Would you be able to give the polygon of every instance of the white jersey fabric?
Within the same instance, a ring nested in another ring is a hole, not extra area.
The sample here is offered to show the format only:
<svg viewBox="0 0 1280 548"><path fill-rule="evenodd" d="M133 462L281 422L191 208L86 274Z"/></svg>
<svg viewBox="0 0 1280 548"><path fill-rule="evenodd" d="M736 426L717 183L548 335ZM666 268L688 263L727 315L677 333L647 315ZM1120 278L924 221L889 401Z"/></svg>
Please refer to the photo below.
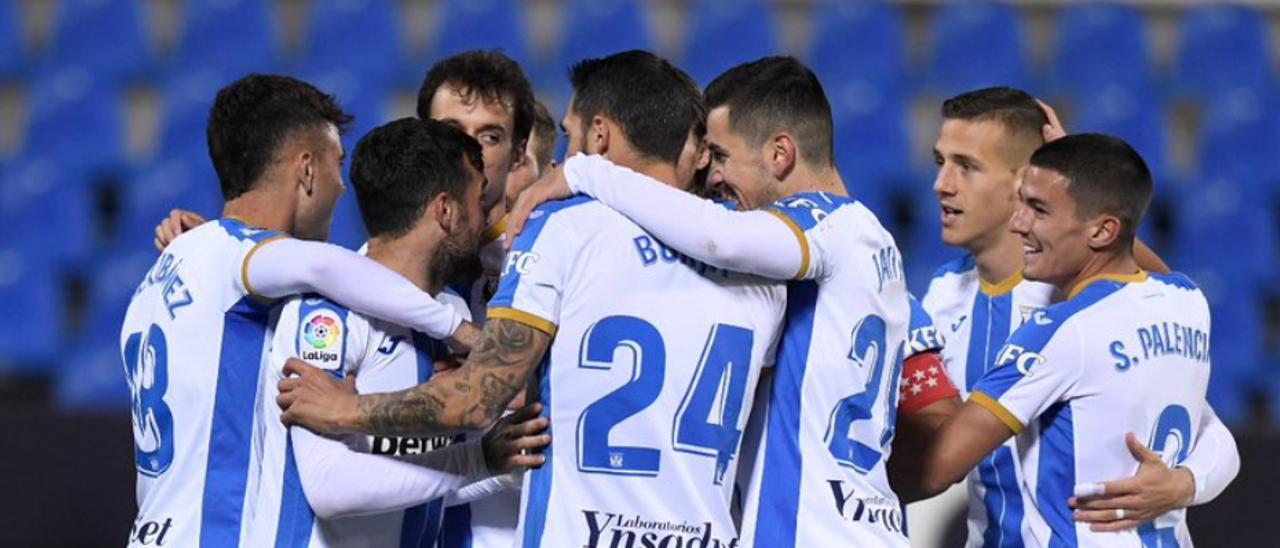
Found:
<svg viewBox="0 0 1280 548"><path fill-rule="evenodd" d="M1037 312L1050 305L1054 292L1051 285L1023 279L1021 272L1000 283L993 284L980 279L973 256L967 255L941 266L935 274L922 301L924 308L933 319L945 342L941 352L948 373L963 397L968 398L975 384L994 364L1008 337ZM1025 516L1029 505L1015 439L1011 440L985 459L966 477L969 496L967 546L1014 547L1034 545ZM1234 439L1225 426L1206 405L1206 411L1197 426L1197 439L1205 441L1195 445L1182 465L1192 470L1196 483L1195 505L1208 502L1222 492L1239 471L1239 458ZM1123 439L1112 444L1124 450Z"/></svg>
<svg viewBox="0 0 1280 548"><path fill-rule="evenodd" d="M900 255L893 239L868 209L847 197L817 192L798 193L780 201L766 211L731 212L593 156L576 156L565 161L565 174L571 189L593 195L687 255L715 266L782 279L795 278L788 286L787 321L773 378L760 383L768 401L753 410L753 426L747 446L756 449L743 460L743 546L777 547L842 545L907 546L900 505L888 482L885 467L893 434L910 314Z"/></svg>
<svg viewBox="0 0 1280 548"><path fill-rule="evenodd" d="M976 383L995 362L997 354L1012 333L1033 314L1049 305L1054 289L1048 284L1023 280L1020 272L996 285L981 280L972 255L967 255L942 266L933 276L922 303L943 335L945 343L941 353L947 372L963 398L967 398ZM967 520L967 546L1006 547L1024 546L1026 508L1022 496L1022 478L1016 452L1015 441L1011 439L983 460L966 478L969 500Z"/></svg>
<svg viewBox="0 0 1280 548"><path fill-rule="evenodd" d="M784 309L784 288L780 284L707 266L678 254L615 211L584 196L544 204L534 211L506 258L498 291L490 303L489 320L516 320L555 336L539 373L541 402L551 422L552 445L545 450L546 464L526 474L518 541L524 547L700 546L725 548L739 545L730 507L739 446L761 369L770 363Z"/></svg>
<svg viewBox="0 0 1280 548"><path fill-rule="evenodd" d="M226 219L204 224L176 238L158 259L136 291L126 313L120 339L126 375L131 393L139 510L130 539L130 546L154 545L162 541L169 546L234 546L240 542L259 372L270 344L272 306L245 287L242 266L263 242L280 236L274 232L253 229L237 221Z"/></svg>
<svg viewBox="0 0 1280 548"><path fill-rule="evenodd" d="M299 427L284 427L275 400L286 359L296 356L341 378L355 374L357 392L370 393L398 391L425 382L433 375L436 360L449 352L442 343L409 329L366 318L319 296L293 298L280 309L269 366L259 388L259 407L255 421L255 461L251 466L249 514L254 516L243 543L248 546L306 547L371 546L433 547L438 539L445 496L485 474L483 456L476 442L453 447L454 436L400 437L349 435L339 439L324 438Z"/></svg>
<svg viewBox="0 0 1280 548"><path fill-rule="evenodd" d="M1116 533L1093 533L1087 524L1074 523L1067 501L1078 482L1097 482L1133 475L1138 465L1122 441L1127 432L1134 432L1173 467L1185 460L1196 441L1196 429L1207 406L1204 399L1210 372L1209 346L1210 324L1208 304L1199 289L1183 274L1152 275L1143 272L1128 276L1106 276L1082 283L1067 300L1031 315L1000 350L993 367L973 386L970 400L990 410L1017 434L1017 453L1024 475L1028 544L1036 546L1191 546L1184 510L1172 511L1139 528Z"/></svg>

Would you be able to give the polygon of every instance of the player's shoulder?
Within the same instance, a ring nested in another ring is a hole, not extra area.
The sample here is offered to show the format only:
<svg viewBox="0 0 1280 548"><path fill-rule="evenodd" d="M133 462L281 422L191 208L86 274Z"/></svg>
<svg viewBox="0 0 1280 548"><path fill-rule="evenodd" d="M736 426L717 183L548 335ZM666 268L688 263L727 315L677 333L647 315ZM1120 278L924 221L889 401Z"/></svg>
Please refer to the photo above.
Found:
<svg viewBox="0 0 1280 548"><path fill-rule="evenodd" d="M960 301L967 300L969 293L976 290L977 283L976 266L972 256L967 254L945 263L935 270L927 284L925 293L921 299L923 305L926 310L935 311L955 304Z"/></svg>
<svg viewBox="0 0 1280 548"><path fill-rule="evenodd" d="M314 365L327 369L339 369L345 362L349 351L357 351L361 341L361 334L369 330L369 320L335 301L316 294L308 294L291 298L281 310L281 323L277 323L278 329L293 327L284 334L290 338L297 356Z"/></svg>
<svg viewBox="0 0 1280 548"><path fill-rule="evenodd" d="M1173 271L1168 273L1149 273L1149 279L1154 282L1171 288L1189 292L1199 293L1201 288L1187 275L1181 272Z"/></svg>
<svg viewBox="0 0 1280 548"><path fill-rule="evenodd" d="M801 231L807 231L813 228L832 214L843 208L858 205L855 201L847 197L824 192L800 192L778 200L766 208L795 224Z"/></svg>
<svg viewBox="0 0 1280 548"><path fill-rule="evenodd" d="M967 275L975 271L976 267L976 263L974 257L970 254L966 254L945 263L935 270L931 278L931 283L939 280L951 278L956 278Z"/></svg>
<svg viewBox="0 0 1280 548"><path fill-rule="evenodd" d="M1104 280L1090 284L1077 295L1064 301L1052 304L1031 314L1026 320L1010 337L1010 342L1029 350L1037 350L1045 348L1054 338L1088 324L1097 322L1098 317L1108 316L1104 306L1109 298L1128 284Z"/></svg>
<svg viewBox="0 0 1280 548"><path fill-rule="evenodd" d="M598 217L603 206L591 196L580 194L564 199L549 201L539 205L530 214L522 230L513 243L512 249L527 249L537 243L544 232L561 232L572 229L576 225L589 225L592 219ZM557 240L564 236L560 235Z"/></svg>

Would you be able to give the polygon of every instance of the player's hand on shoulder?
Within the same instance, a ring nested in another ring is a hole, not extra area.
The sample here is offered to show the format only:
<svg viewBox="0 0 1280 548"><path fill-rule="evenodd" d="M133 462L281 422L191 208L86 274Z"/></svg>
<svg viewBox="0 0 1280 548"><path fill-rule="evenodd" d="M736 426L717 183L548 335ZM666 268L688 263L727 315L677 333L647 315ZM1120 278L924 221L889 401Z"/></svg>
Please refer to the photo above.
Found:
<svg viewBox="0 0 1280 548"><path fill-rule="evenodd" d="M154 244L158 251L162 251L175 239L181 234L206 222L202 216L194 212L180 209L173 209L166 218L162 219L155 229L155 237Z"/></svg>
<svg viewBox="0 0 1280 548"><path fill-rule="evenodd" d="M509 248L516 236L521 233L524 225L536 207L549 201L567 198L572 196L564 171L564 165L558 165L548 171L536 182L521 192L515 203L508 211L506 234L506 244Z"/></svg>
<svg viewBox="0 0 1280 548"><path fill-rule="evenodd" d="M1074 511L1074 521L1090 523L1091 530L1099 532L1116 531L1133 528L1169 511L1189 506L1195 494L1194 479L1186 468L1171 469L1161 460L1160 456L1141 444L1133 434L1129 432L1126 436L1126 442L1131 452L1140 463L1137 473L1129 478L1101 483L1081 485L1076 486L1076 496L1069 499L1069 505Z"/></svg>
<svg viewBox="0 0 1280 548"><path fill-rule="evenodd" d="M494 475L501 474L524 468L541 466L545 460L544 455L534 453L547 446L551 440L546 431L549 421L540 415L542 408L541 404L535 403L521 408L497 421L494 425L482 438L482 447L489 472Z"/></svg>
<svg viewBox="0 0 1280 548"><path fill-rule="evenodd" d="M320 434L337 434L347 432L348 417L354 416L358 410L358 395L355 389L355 375L350 375L340 381L327 371L315 367L297 358L289 358L284 367L285 377L278 382L279 393L277 403L283 411L281 419L286 425L300 425Z"/></svg>

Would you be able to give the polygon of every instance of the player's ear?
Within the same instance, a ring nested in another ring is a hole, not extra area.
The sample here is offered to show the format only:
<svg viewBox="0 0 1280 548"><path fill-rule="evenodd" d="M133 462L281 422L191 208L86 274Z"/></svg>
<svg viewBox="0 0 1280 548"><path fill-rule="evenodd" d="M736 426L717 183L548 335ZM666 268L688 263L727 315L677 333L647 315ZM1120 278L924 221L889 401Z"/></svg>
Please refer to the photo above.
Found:
<svg viewBox="0 0 1280 548"><path fill-rule="evenodd" d="M593 117L588 133L586 145L588 153L592 154L607 155L609 151L610 140L612 135L610 123L604 116L597 115Z"/></svg>
<svg viewBox="0 0 1280 548"><path fill-rule="evenodd" d="M450 233L455 225L456 221L456 217L459 213L457 204L450 199L447 193L441 192L436 195L428 205L428 214L443 231Z"/></svg>
<svg viewBox="0 0 1280 548"><path fill-rule="evenodd" d="M798 159L798 152L795 141L789 133L781 132L766 140L765 160L770 167L771 173L776 179L784 179L794 168Z"/></svg>
<svg viewBox="0 0 1280 548"><path fill-rule="evenodd" d="M513 173L520 169L528 160L528 155L526 154L527 140L518 141L513 145L512 152L512 161L509 168L509 173Z"/></svg>
<svg viewBox="0 0 1280 548"><path fill-rule="evenodd" d="M1120 235L1122 224L1118 217L1109 214L1103 213L1094 218L1089 224L1089 244L1092 249L1097 250L1105 249L1115 243L1118 239Z"/></svg>
<svg viewBox="0 0 1280 548"><path fill-rule="evenodd" d="M307 196L312 195L314 188L315 172L316 168L315 161L315 155L309 149L302 149L296 157L295 166L295 170L300 187Z"/></svg>

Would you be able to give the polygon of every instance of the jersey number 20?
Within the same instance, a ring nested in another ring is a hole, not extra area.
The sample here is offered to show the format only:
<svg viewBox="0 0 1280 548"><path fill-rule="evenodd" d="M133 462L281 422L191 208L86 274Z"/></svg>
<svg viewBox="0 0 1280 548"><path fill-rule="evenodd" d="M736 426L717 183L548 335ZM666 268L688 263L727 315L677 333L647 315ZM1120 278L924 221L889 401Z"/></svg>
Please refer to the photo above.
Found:
<svg viewBox="0 0 1280 548"><path fill-rule="evenodd" d="M130 334L126 341L124 351L124 364L132 401L132 420L135 443L135 463L140 473L153 477L158 476L167 470L173 459L173 426L172 413L163 398L167 389L167 361L168 357L166 337L158 325L152 324L146 331Z"/></svg>
<svg viewBox="0 0 1280 548"><path fill-rule="evenodd" d="M667 360L664 340L656 328L647 321L631 316L609 316L597 322L585 333L580 350L580 368L605 370L613 368L615 350L626 347L633 357L631 380L587 407L579 418L577 430L578 467L581 471L654 477L659 472L661 449L609 444L609 432L622 421L643 411L657 399L662 391ZM674 417L672 446L674 450L716 458L714 484L720 484L736 451L741 434L738 424L750 369L753 332L745 328L718 323L711 329L693 379Z"/></svg>

